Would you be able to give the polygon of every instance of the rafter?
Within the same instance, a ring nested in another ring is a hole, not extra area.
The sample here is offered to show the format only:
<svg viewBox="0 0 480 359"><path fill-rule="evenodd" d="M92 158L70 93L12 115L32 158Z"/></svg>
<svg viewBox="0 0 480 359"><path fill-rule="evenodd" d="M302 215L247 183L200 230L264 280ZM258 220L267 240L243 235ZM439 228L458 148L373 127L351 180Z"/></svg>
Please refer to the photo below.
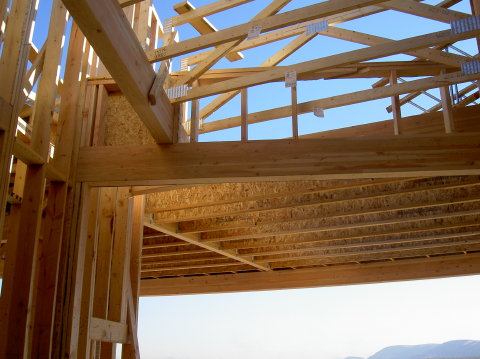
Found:
<svg viewBox="0 0 480 359"><path fill-rule="evenodd" d="M158 222L147 222L149 227L153 228L159 231L167 234L184 241L198 246L202 248L208 249L209 251L214 252L231 259L235 260L244 264L247 264L252 266L263 271L268 271L269 267L265 265L259 264L254 261L248 256L238 256L235 251L229 250L223 250L220 246L213 244L202 243L199 236L194 234L183 234L179 233L174 225L157 223Z"/></svg>
<svg viewBox="0 0 480 359"><path fill-rule="evenodd" d="M157 142L162 143L172 142L173 115L173 109L164 91L159 91L156 106L151 106L148 100L149 91L156 75L148 61L142 48L135 34L126 19L119 5L112 0L105 1L87 0L65 0L64 3L100 57L110 73L116 81L120 88Z"/></svg>

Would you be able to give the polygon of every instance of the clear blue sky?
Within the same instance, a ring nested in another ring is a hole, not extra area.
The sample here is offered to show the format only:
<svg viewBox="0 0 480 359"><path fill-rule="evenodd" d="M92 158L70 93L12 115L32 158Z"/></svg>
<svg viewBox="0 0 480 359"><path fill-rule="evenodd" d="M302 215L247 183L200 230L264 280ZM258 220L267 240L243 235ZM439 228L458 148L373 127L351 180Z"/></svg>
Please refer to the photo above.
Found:
<svg viewBox="0 0 480 359"><path fill-rule="evenodd" d="M142 359L233 359L264 358L341 359L350 355L367 357L385 346L400 344L438 343L455 339L480 339L480 276L438 280L284 291L213 295L149 298L141 298L139 330ZM389 11L380 14L338 25L345 28L398 39L446 29L449 25ZM325 118L319 119L310 114L300 116L300 134L364 123L390 119L384 108L391 103L386 99L357 105L328 110ZM299 82L299 102L306 101L368 88L375 80L348 80L326 81ZM356 49L363 46L319 36L280 65L286 65ZM290 93L281 83L252 87L249 92L249 110L253 112L286 105L290 100ZM265 0L258 0L209 18L219 30L247 21L270 2ZM222 60L215 68L257 66L289 42L285 40L264 47L244 52L246 59L235 63ZM290 119L283 119L250 126L250 139L282 138L291 136ZM48 19L50 0L41 0L34 41L39 48L45 37L45 24ZM238 128L201 136L201 140L237 140L241 136ZM238 98L212 116L211 121L240 114L240 107ZM179 1L153 0L162 20L174 15L172 5ZM316 3L311 0L294 0L282 12ZM182 40L196 35L189 25L179 27ZM452 9L469 12L468 1L464 0ZM404 116L418 113L417 109L407 105L402 108ZM466 41L459 45L473 54L474 45L472 41ZM191 0L196 7L208 4L210 0ZM425 98L419 102L425 106L433 106L434 102ZM400 55L388 58L402 61L411 57ZM208 103L208 99L203 99L202 106ZM179 69L178 58L174 66ZM432 4L437 1L425 1Z"/></svg>
<svg viewBox="0 0 480 359"><path fill-rule="evenodd" d="M342 359L348 356L368 357L386 346L402 344L406 345L443 342L458 339L480 340L480 275L442 279L379 284L265 292L189 296L140 298L139 337L143 359L294 359Z"/></svg>

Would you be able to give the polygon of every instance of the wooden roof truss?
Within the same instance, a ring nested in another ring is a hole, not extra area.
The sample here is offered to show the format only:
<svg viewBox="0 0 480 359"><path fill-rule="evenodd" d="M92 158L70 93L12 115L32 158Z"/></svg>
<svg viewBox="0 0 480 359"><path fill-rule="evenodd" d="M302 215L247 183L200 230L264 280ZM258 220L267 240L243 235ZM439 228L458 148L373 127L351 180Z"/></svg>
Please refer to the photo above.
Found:
<svg viewBox="0 0 480 359"><path fill-rule="evenodd" d="M216 0L197 8L188 0L172 6L177 15L167 18L157 12L150 0L53 0L46 40L41 44L30 43L37 8L34 0L0 0L0 203L2 293L0 301L0 357L115 357L115 343L122 343L124 358L140 358L136 333L139 295L172 295L297 288L480 274L480 132L478 52L466 53L457 42L480 38L480 1L472 0L469 14L451 9L461 0L445 0L433 5L414 0L330 0L295 8L292 0L270 0L244 23L219 29L206 17L226 11L233 12L251 5L254 0ZM392 113L392 119L308 134L299 132L298 116L385 98L392 99L386 113ZM348 30L339 25L387 11L396 11L446 24L446 29L397 40L377 34ZM297 79L291 85L288 104L260 111L248 111L249 87L283 81L294 70ZM334 81L372 79L372 88L306 101L298 96L298 82L322 80ZM360 45L359 49L284 65L284 61L320 35ZM250 140L249 125L290 117L292 132L280 140ZM254 67L222 67L224 57L232 63L249 57L252 49L282 40L286 45ZM202 135L239 127L239 142L202 142ZM239 112L213 119L213 114L238 95L240 100ZM418 107L420 115L402 117L402 106L408 103ZM398 53L412 56L411 61L381 59ZM183 39L184 29L190 24L199 35ZM419 96L429 96L435 104L427 107Z"/></svg>

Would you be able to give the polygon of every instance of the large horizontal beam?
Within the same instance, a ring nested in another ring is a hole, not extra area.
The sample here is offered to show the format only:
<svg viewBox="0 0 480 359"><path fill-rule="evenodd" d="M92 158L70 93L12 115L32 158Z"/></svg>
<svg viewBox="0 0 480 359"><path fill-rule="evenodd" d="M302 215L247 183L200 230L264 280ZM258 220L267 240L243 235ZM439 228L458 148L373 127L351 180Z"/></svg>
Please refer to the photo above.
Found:
<svg viewBox="0 0 480 359"><path fill-rule="evenodd" d="M156 74L148 61L144 51L117 1L113 0L98 1L94 0L62 0L75 20L130 103L157 142L162 143L172 143L173 109L164 91L160 91L155 105L149 105L148 95L155 78Z"/></svg>
<svg viewBox="0 0 480 359"><path fill-rule="evenodd" d="M256 291L307 288L401 281L425 279L480 274L480 254L468 254L466 255L453 255L445 257L430 258L366 264L346 265L309 269L288 270L253 273L248 273L180 278L154 279L141 280L141 296L158 296Z"/></svg>
<svg viewBox="0 0 480 359"><path fill-rule="evenodd" d="M81 148L77 173L77 180L99 186L120 185L187 184L288 180L374 178L455 175L480 175L480 137L478 133L429 136L417 135L366 137L353 137L336 139L285 140L242 142L196 143L182 143L170 145L153 145Z"/></svg>

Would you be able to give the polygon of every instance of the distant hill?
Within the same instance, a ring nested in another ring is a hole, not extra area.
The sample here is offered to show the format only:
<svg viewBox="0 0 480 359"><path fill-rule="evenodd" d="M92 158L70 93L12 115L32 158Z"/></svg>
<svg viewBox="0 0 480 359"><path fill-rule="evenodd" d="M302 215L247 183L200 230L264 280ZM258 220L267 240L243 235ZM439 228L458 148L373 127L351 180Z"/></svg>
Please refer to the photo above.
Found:
<svg viewBox="0 0 480 359"><path fill-rule="evenodd" d="M456 340L440 344L405 345L392 346L384 348L368 358L369 359L480 359L480 341L466 340ZM354 359L354 357L349 357L345 359Z"/></svg>

